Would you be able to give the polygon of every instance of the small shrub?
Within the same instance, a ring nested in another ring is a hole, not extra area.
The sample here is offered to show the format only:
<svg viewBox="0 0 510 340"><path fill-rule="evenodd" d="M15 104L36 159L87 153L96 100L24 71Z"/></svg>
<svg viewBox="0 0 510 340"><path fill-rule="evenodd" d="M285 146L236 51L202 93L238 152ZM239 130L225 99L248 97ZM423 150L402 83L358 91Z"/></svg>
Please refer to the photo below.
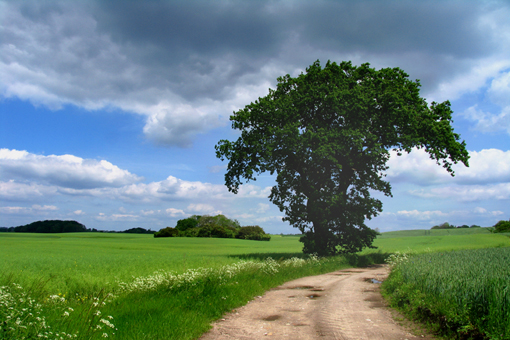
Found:
<svg viewBox="0 0 510 340"><path fill-rule="evenodd" d="M258 240L269 241L271 237L265 233L263 229L259 226L247 226L239 228L237 233L236 238L242 239L253 240Z"/></svg>

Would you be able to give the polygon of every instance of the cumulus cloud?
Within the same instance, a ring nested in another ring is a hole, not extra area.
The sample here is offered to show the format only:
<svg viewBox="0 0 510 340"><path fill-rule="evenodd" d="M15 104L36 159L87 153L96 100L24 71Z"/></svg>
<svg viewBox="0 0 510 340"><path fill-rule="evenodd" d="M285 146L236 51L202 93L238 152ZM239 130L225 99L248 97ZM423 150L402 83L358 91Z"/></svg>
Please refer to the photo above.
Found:
<svg viewBox="0 0 510 340"><path fill-rule="evenodd" d="M33 183L20 183L13 180L6 181L0 181L0 199L5 201L16 200L35 200L44 198L48 198L58 194L58 188L54 186L49 186L41 184Z"/></svg>
<svg viewBox="0 0 510 340"><path fill-rule="evenodd" d="M63 155L59 156L55 155L46 156L33 154L26 151L22 151L5 149L0 149L0 180L6 180L33 181L65 188L78 189L82 189L108 187L119 187L143 180L142 179L126 170L121 169L105 160L84 159L73 155Z"/></svg>
<svg viewBox="0 0 510 340"><path fill-rule="evenodd" d="M477 104L470 107L462 113L462 116L472 121L476 122L474 129L478 130L485 133L504 131L510 134L510 106L503 108L501 112L496 114L479 109Z"/></svg>
<svg viewBox="0 0 510 340"><path fill-rule="evenodd" d="M290 2L281 0L235 3L202 1L194 2L155 2L148 5L142 2L96 1L87 2L45 1L2 1L0 15L2 41L0 45L0 95L7 98L16 97L55 109L71 104L91 110L113 107L147 117L144 132L148 138L158 144L189 147L196 135L224 124L232 111L267 93L267 87L274 86L276 77L289 73L295 75L316 60L352 60L357 64L370 61L374 67L402 67L415 79L421 79L426 96L436 100L453 99L478 88L503 69L509 67L508 56L508 4L504 2L485 3L445 1L439 6L434 2L406 2L340 1Z"/></svg>
<svg viewBox="0 0 510 340"><path fill-rule="evenodd" d="M496 132L503 131L510 134L510 72L507 70L498 74L493 78L487 91L487 96L493 104L502 109L497 112L492 112L489 110L482 110L476 104L470 107L462 113L463 117L476 123L474 129L483 132ZM510 61L508 67L510 67Z"/></svg>
<svg viewBox="0 0 510 340"><path fill-rule="evenodd" d="M389 168L387 172L388 180L395 183L406 182L424 186L439 184L450 183L470 185L506 182L510 182L510 151L505 151L497 149L486 149L479 151L470 151L469 167L465 167L462 163L454 165L455 177L451 177L444 168L431 159L427 153L422 149L419 150L415 149L409 154L404 154L401 156L397 156L395 151L391 151L391 156L388 162Z"/></svg>

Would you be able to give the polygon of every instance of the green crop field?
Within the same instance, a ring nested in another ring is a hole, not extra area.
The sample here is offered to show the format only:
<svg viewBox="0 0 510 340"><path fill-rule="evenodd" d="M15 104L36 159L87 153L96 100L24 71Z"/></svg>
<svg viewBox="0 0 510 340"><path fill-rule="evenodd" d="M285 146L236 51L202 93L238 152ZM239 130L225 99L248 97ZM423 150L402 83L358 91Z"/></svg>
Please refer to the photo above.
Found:
<svg viewBox="0 0 510 340"><path fill-rule="evenodd" d="M378 247L380 251L387 253L401 252L414 253L431 252L467 249L472 249L510 246L510 240L507 234L491 234L487 228L460 228L456 229L450 229L418 230L398 231L384 233L375 240L374 245ZM368 249L363 252L366 253L374 250Z"/></svg>
<svg viewBox="0 0 510 340"><path fill-rule="evenodd" d="M467 338L510 339L510 265L510 247L504 247L421 254L412 256L401 255L394 258L396 263L389 278L383 283L383 288L393 305L415 318L435 321L436 328L450 338Z"/></svg>
<svg viewBox="0 0 510 340"><path fill-rule="evenodd" d="M509 246L509 238L503 235L491 234L482 228L466 230L440 230L385 233L376 240L377 250L370 249L354 256L319 259L306 257L301 252L302 245L298 237L273 235L270 242L231 239L193 238L154 238L150 235L95 233L46 234L0 233L0 320L6 320L0 327L0 339L45 337L58 339L71 337L85 339L112 337L123 339L191 339L206 331L210 323L227 311L240 306L270 288L295 278L322 273L358 264L363 265L382 261L391 252L412 250L416 253L423 252Z"/></svg>

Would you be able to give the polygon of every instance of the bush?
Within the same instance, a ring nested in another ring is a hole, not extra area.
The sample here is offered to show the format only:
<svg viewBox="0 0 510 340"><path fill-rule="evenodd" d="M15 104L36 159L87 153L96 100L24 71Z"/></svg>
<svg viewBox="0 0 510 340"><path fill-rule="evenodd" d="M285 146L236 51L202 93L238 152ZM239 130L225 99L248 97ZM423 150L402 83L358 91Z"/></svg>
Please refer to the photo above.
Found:
<svg viewBox="0 0 510 340"><path fill-rule="evenodd" d="M207 225L196 229L198 229L197 237L207 237L228 238L234 238L236 234L236 229L232 227L227 227L214 224L210 225Z"/></svg>
<svg viewBox="0 0 510 340"><path fill-rule="evenodd" d="M240 227L236 236L236 238L242 239L253 240L258 240L269 241L271 238L269 234L268 236L260 226L246 226L244 227Z"/></svg>
<svg viewBox="0 0 510 340"><path fill-rule="evenodd" d="M155 238L160 237L175 237L179 236L179 230L170 227L166 227L155 233L154 232L154 236Z"/></svg>
<svg viewBox="0 0 510 340"><path fill-rule="evenodd" d="M501 233L510 232L510 221L500 220L500 221L496 223L493 227L494 227L496 233Z"/></svg>

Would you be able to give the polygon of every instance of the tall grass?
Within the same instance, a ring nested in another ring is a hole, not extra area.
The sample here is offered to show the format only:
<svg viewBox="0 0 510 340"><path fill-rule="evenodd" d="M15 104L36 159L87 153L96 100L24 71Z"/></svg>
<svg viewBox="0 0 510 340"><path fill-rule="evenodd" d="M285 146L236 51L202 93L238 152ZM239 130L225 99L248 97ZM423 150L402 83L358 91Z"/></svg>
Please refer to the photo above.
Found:
<svg viewBox="0 0 510 340"><path fill-rule="evenodd" d="M393 306L400 308L410 315L414 317L435 321L436 330L445 332L451 338L468 339L474 337L494 339L510 339L510 248L498 248L467 250L442 253L431 253L412 256L393 257L395 265L388 279L383 283L383 290L388 296Z"/></svg>

